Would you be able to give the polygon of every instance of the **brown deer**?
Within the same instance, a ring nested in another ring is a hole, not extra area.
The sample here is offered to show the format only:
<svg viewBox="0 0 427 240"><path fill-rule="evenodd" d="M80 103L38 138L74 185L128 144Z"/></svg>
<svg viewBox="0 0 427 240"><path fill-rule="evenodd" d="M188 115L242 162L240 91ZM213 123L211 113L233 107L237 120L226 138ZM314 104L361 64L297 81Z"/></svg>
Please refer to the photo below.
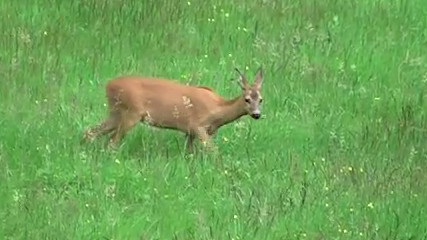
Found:
<svg viewBox="0 0 427 240"><path fill-rule="evenodd" d="M123 76L112 80L107 84L106 91L110 116L100 124L87 130L84 135L84 140L92 140L99 136L112 133L109 146L115 146L127 132L139 122L144 122L154 127L177 130L186 133L186 148L188 152L192 152L194 139L196 138L209 147L213 147L212 138L220 127L233 121L245 115L249 115L254 119L261 119L261 104L262 100L261 91L263 79L263 71L261 67L257 71L254 84L250 85L245 75L240 72L237 68L235 69L239 75L242 94L234 99L224 99L210 88L201 86L189 86L165 79L133 76Z"/></svg>

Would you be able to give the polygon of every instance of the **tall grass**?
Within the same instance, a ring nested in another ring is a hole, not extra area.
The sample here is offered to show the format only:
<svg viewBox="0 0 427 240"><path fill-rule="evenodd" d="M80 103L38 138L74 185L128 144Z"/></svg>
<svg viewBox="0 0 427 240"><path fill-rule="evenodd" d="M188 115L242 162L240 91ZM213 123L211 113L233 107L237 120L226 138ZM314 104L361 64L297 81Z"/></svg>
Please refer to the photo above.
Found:
<svg viewBox="0 0 427 240"><path fill-rule="evenodd" d="M427 133L426 105L427 59L427 7L422 0L404 1L343 1L285 0L227 1L223 0L189 1L84 0L66 1L53 0L23 1L2 0L0 4L0 142L0 235L5 239L378 239L426 239ZM157 131L140 125L129 133L117 151L104 150L102 140L93 144L79 145L83 130L106 116L104 85L110 78L126 74L150 75L171 78L181 82L211 86L227 99L240 94L233 67L243 69L251 79L261 64L265 70L263 113L265 118L260 121L244 118L221 129L215 141L221 152L220 157L206 156L183 157L185 139L181 133L167 130Z"/></svg>

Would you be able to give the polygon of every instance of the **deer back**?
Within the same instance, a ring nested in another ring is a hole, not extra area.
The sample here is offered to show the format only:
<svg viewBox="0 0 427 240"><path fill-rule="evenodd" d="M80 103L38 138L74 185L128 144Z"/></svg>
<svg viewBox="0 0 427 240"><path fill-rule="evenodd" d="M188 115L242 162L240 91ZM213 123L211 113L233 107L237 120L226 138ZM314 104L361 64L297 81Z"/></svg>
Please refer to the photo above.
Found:
<svg viewBox="0 0 427 240"><path fill-rule="evenodd" d="M202 86L188 86L177 82L159 78L146 78L131 76L116 78L108 83L107 88L107 94L111 107L115 106L127 111L134 111L144 117L153 125L161 127L172 128L177 128L185 131L197 125L200 120L210 114L215 108L221 104L224 100L210 88Z"/></svg>

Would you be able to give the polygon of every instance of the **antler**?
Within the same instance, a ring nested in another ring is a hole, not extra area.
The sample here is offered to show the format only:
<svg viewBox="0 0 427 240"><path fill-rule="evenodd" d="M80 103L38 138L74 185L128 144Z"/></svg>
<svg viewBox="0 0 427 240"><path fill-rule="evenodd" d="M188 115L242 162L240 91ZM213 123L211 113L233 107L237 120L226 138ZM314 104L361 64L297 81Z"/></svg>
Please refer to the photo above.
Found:
<svg viewBox="0 0 427 240"><path fill-rule="evenodd" d="M243 88L241 89L247 89L249 85L248 86L248 82L246 76L239 71L239 69L235 68L235 69L239 75L240 79L239 83L241 84L239 85Z"/></svg>

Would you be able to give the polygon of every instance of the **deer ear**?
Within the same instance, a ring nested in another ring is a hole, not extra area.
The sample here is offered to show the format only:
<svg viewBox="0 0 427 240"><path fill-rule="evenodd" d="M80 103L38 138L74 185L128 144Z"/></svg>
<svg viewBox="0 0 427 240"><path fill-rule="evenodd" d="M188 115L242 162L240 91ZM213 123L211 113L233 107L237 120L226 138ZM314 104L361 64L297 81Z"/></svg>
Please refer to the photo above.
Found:
<svg viewBox="0 0 427 240"><path fill-rule="evenodd" d="M239 83L242 89L244 90L248 89L248 82L246 77L236 68L235 69L236 71L239 75Z"/></svg>
<svg viewBox="0 0 427 240"><path fill-rule="evenodd" d="M257 73L255 79L255 87L258 89L260 89L262 85L263 79L264 76L262 67L259 67L259 70L258 68Z"/></svg>

